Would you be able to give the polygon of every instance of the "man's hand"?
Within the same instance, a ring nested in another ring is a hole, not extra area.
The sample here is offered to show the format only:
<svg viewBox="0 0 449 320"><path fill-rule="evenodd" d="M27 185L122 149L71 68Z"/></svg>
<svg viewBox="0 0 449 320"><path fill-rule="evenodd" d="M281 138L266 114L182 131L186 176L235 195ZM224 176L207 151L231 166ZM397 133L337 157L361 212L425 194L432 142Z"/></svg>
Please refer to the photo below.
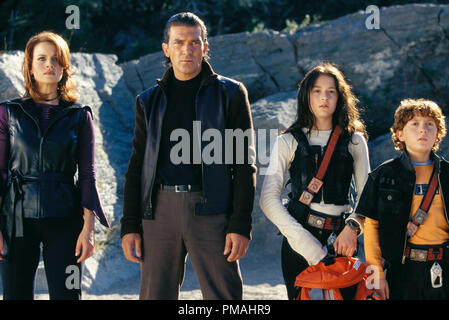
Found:
<svg viewBox="0 0 449 320"><path fill-rule="evenodd" d="M335 252L338 254L345 256L351 257L354 253L356 249L357 245L357 236L356 232L347 225L346 225L342 231L337 238L334 244Z"/></svg>
<svg viewBox="0 0 449 320"><path fill-rule="evenodd" d="M141 249L141 235L138 233L131 233L124 235L122 238L122 248L126 259L132 262L139 263L141 262L141 256L142 258ZM135 256L133 253L133 248L135 251Z"/></svg>
<svg viewBox="0 0 449 320"><path fill-rule="evenodd" d="M226 255L230 254L227 259L228 262L232 262L237 260L241 258L245 255L249 245L249 239L244 236L241 235L236 233L228 233L226 236L226 240L224 252L223 254Z"/></svg>

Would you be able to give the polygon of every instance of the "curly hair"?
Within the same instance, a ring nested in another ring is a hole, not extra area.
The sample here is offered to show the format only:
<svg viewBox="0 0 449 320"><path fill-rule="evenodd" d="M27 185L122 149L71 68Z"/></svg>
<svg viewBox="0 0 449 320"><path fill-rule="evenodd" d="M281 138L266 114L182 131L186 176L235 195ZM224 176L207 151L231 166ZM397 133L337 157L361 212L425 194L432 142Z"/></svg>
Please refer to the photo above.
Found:
<svg viewBox="0 0 449 320"><path fill-rule="evenodd" d="M390 130L392 134L392 140L397 151L403 151L406 146L404 142L400 141L397 135L397 131L403 129L407 123L417 115L434 118L437 129L437 136L436 141L432 149L433 151L437 151L440 143L446 134L446 129L445 118L439 106L433 101L420 98L421 99L405 99L401 101L399 107L396 109L394 117L394 123Z"/></svg>
<svg viewBox="0 0 449 320"><path fill-rule="evenodd" d="M330 62L323 61L308 72L300 83L297 95L297 114L295 122L284 132L296 130L303 128L307 128L311 130L315 122L315 118L310 107L309 94L315 83L320 75L328 75L334 79L338 93L338 97L336 109L332 117L333 126L338 124L349 138L356 132L361 132L367 141L368 137L365 125L361 119L357 106L359 101L354 94L350 85L343 74L336 65Z"/></svg>
<svg viewBox="0 0 449 320"><path fill-rule="evenodd" d="M39 100L43 98L37 89L34 78L32 77L31 73L34 49L36 45L42 42L48 42L52 44L56 47L58 63L62 66L63 70L62 78L58 84L58 95L60 95L63 100L72 102L77 101L79 96L76 91L76 85L72 78L72 74L70 70L70 52L66 41L60 35L48 31L44 31L30 38L27 43L25 50L25 54L23 66L23 70L25 93L24 97L30 97L35 100Z"/></svg>

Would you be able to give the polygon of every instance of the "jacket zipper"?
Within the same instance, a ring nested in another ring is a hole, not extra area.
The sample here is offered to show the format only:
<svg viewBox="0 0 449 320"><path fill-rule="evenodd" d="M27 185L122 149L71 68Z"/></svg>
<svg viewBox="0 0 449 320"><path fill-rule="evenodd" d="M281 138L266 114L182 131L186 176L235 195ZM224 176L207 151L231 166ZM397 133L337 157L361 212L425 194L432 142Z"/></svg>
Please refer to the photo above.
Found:
<svg viewBox="0 0 449 320"><path fill-rule="evenodd" d="M51 122L48 126L46 130L43 134L41 133L40 143L39 154L39 166L40 174L44 173L43 172L43 145L44 139L47 133L52 126L58 121L66 115L67 115L68 111L66 111L73 108L68 107L68 109L62 110L63 114L60 115ZM43 215L41 211L40 200L40 187L39 189L39 193L38 197L39 201L39 207L38 205L39 210L38 212L40 217L44 216Z"/></svg>
<svg viewBox="0 0 449 320"><path fill-rule="evenodd" d="M44 138L42 135L40 139L39 154L39 169L41 174L43 170L43 151L42 153L43 146L43 142ZM38 195L37 200L38 198L38 215L40 219L43 216L41 212L40 199L40 192L41 190L40 185L39 183Z"/></svg>
<svg viewBox="0 0 449 320"><path fill-rule="evenodd" d="M149 192L150 196L149 202L146 207L144 212L145 214L148 207L148 205L151 209L151 216L153 216L152 209L152 195L154 186L156 171L156 167L153 172L151 183L150 194ZM158 153L159 155L160 143L163 120L162 121L159 127L158 134L159 140L158 138L157 146L156 146ZM160 84L159 85L159 86L165 98L165 99L167 103L167 96L164 90ZM164 118L163 116L162 119Z"/></svg>
<svg viewBox="0 0 449 320"><path fill-rule="evenodd" d="M42 162L42 153L43 135L40 127L39 124L33 116L19 103L11 103L9 104L14 104L19 106L22 110L35 124L38 130L40 143L39 150L39 169L41 172ZM39 184L38 190L38 194L36 198L37 204L37 209L38 217L41 218L42 214L41 215L40 195L40 186Z"/></svg>
<svg viewBox="0 0 449 320"><path fill-rule="evenodd" d="M441 192L441 197L443 202L445 217L448 224L449 224L449 220L447 214L446 206L443 194L443 190L441 186L440 179L440 173L438 173L438 184L440 188Z"/></svg>
<svg viewBox="0 0 449 320"><path fill-rule="evenodd" d="M202 189L201 203L204 204L206 203L205 191L204 172L204 164L202 159L201 140L201 132L198 132L198 141L200 150L201 170L201 178L202 184L201 191ZM197 115L198 97L200 92L202 88L202 85L200 85L195 97L195 108L194 113L195 111L194 118L197 122Z"/></svg>
<svg viewBox="0 0 449 320"><path fill-rule="evenodd" d="M406 229L404 240L402 256L402 264L406 263L405 262L406 257L405 254L407 239L408 239L407 235L407 231ZM410 202L410 204L409 213L411 210L411 204L413 200L413 195L416 189L416 176L415 174L414 181L415 181L413 186L412 193L412 198Z"/></svg>
<svg viewBox="0 0 449 320"><path fill-rule="evenodd" d="M321 190L321 200L320 205L324 205L324 185L323 183ZM323 159L324 157L323 158L324 153L324 146L321 146L321 155ZM317 172L318 170L318 166L316 170Z"/></svg>

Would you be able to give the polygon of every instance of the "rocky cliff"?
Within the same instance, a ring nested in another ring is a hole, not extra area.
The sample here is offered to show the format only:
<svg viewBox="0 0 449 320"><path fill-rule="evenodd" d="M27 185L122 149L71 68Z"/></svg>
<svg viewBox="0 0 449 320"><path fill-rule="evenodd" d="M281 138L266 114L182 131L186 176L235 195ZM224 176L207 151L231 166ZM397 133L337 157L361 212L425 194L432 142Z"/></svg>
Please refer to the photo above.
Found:
<svg viewBox="0 0 449 320"><path fill-rule="evenodd" d="M209 40L211 61L215 71L243 82L249 90L255 129L284 129L294 121L296 113L296 90L298 82L307 70L322 60L330 60L341 66L361 101L364 110L363 117L368 126L371 139L370 146L372 168L395 154L388 133L394 111L400 100L406 97L426 97L437 101L446 110L447 106L449 75L449 5L422 4L380 8L380 29L368 30L365 25L368 15L361 11L332 21L298 30L292 34L273 31L234 34L215 37ZM155 84L155 79L161 77L164 71L162 51L120 65L116 64L117 58L113 55L72 53L72 61L81 95L81 103L90 105L93 109L96 139L96 160L97 183L104 208L113 227L108 231L97 225L97 250L93 258L85 264L83 286L90 293L111 292L125 280L138 281L139 266L126 261L121 254L119 228L122 206L123 178L130 153L134 122L133 108L135 94ZM253 240L247 257L242 260L242 268L261 270L268 262L279 258L280 239L276 234L276 229L262 214L258 205L261 186L264 176L258 175L257 190L253 218ZM24 52L7 52L0 54L0 100L12 98L23 93L21 70ZM268 130L265 136L261 134L257 140L257 149L270 148ZM269 151L259 155L258 169L264 169ZM449 149L447 143L443 143L441 153L446 154Z"/></svg>

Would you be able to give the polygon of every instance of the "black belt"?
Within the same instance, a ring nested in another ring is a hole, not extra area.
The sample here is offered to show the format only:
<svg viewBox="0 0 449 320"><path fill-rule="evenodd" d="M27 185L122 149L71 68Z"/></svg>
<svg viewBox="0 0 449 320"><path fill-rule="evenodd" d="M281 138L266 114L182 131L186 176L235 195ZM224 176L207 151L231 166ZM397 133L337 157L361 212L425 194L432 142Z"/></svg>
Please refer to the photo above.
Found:
<svg viewBox="0 0 449 320"><path fill-rule="evenodd" d="M199 185L160 185L160 189L163 190L172 190L176 192L197 192L202 190L201 186Z"/></svg>

